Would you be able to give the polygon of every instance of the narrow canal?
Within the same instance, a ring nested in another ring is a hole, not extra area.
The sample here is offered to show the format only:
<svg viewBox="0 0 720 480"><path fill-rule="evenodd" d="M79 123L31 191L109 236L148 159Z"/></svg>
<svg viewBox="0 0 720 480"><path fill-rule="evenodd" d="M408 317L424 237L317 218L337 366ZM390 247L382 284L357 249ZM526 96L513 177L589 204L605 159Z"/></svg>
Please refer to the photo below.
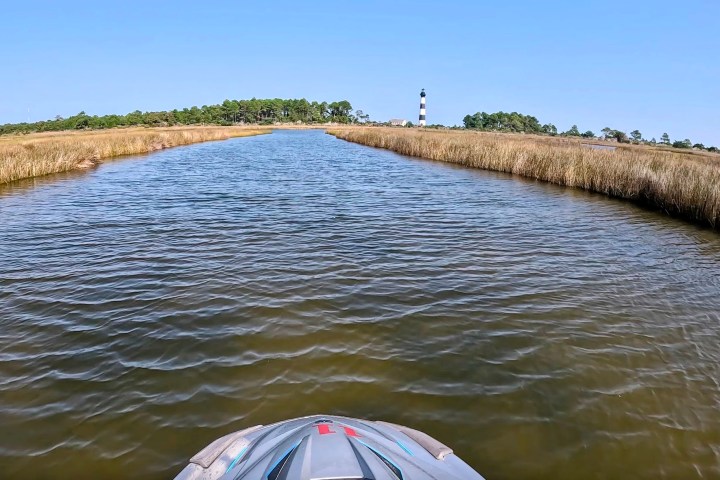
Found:
<svg viewBox="0 0 720 480"><path fill-rule="evenodd" d="M720 478L720 235L604 196L477 170L414 159L337 140L318 131L280 131L270 135L189 146L105 163L92 172L52 176L0 188L0 478L169 478L195 453L216 437L244 427L312 413L327 413L391 421L426 431L448 445L488 479Z"/></svg>

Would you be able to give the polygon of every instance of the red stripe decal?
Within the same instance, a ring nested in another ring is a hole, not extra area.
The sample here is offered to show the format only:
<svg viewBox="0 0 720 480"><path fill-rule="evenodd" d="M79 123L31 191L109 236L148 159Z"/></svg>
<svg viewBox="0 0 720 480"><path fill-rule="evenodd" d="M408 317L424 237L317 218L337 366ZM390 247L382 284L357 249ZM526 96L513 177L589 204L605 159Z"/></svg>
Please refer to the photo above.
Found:
<svg viewBox="0 0 720 480"><path fill-rule="evenodd" d="M316 426L320 435L331 434L337 433L334 431L330 430L330 426L327 424L318 424Z"/></svg>
<svg viewBox="0 0 720 480"><path fill-rule="evenodd" d="M352 437L360 437L360 435L352 428L344 426L344 428L343 426L346 435Z"/></svg>

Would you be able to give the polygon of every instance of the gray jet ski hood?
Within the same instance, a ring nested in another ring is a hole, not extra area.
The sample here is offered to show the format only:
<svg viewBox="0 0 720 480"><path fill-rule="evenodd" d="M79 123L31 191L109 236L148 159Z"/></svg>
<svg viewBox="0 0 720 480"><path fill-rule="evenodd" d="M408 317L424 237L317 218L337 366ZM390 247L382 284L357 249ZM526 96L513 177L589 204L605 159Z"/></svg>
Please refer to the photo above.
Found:
<svg viewBox="0 0 720 480"><path fill-rule="evenodd" d="M266 426L257 426L227 435L213 442L191 459L189 464L177 475L176 480L352 480L484 480L481 476L454 454L451 449L424 433L410 428L385 422L360 420L339 416L316 415L289 420Z"/></svg>

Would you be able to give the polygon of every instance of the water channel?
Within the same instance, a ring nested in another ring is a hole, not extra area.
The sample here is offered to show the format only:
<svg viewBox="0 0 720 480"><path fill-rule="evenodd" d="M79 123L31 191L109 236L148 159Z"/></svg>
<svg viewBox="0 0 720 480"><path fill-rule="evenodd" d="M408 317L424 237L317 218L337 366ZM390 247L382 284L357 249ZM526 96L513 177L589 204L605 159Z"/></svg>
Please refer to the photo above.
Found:
<svg viewBox="0 0 720 480"><path fill-rule="evenodd" d="M489 479L720 478L720 234L599 195L510 176L417 159L341 141L319 131L279 131L270 135L201 144L106 162L91 172L50 176L0 188L0 478L171 478L189 458L216 437L245 427L313 413L337 414L402 423L435 436Z"/></svg>

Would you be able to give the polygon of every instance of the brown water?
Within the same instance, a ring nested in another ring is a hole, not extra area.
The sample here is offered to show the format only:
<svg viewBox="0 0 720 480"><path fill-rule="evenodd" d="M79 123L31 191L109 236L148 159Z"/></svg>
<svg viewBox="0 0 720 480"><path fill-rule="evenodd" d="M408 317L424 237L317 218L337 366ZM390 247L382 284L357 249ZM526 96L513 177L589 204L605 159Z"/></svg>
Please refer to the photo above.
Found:
<svg viewBox="0 0 720 480"><path fill-rule="evenodd" d="M45 178L0 188L0 478L169 478L179 471L189 457L216 437L244 427L317 412L387 420L422 429L446 443L488 479L720 478L720 235L602 196L492 173L414 159L337 140L320 132L277 132L272 135L196 145L110 162L91 172Z"/></svg>

